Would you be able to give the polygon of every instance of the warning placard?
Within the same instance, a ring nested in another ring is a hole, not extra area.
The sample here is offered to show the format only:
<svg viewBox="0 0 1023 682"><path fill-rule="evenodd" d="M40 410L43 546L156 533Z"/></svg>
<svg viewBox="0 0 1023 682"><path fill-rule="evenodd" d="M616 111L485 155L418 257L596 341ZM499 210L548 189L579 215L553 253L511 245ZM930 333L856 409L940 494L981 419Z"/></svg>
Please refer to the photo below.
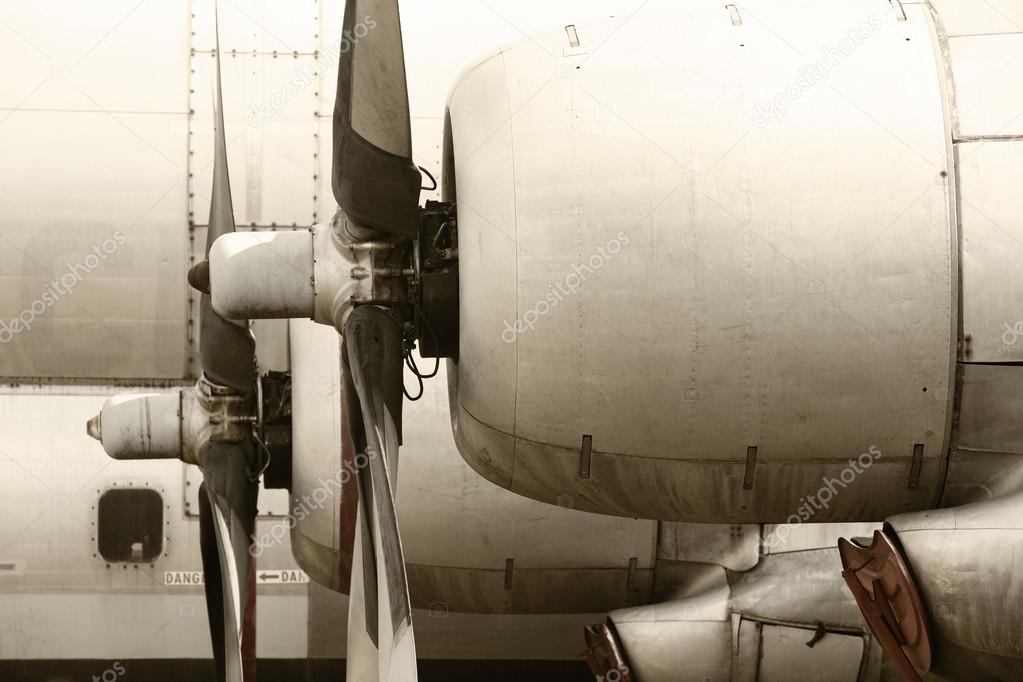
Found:
<svg viewBox="0 0 1023 682"><path fill-rule="evenodd" d="M256 577L258 584L309 584L309 577L305 572L297 569L264 569L258 571ZM164 586L204 586L204 575L202 571L165 571L164 576Z"/></svg>
<svg viewBox="0 0 1023 682"><path fill-rule="evenodd" d="M274 571L268 570L257 572L257 582L261 584L302 584L309 583L309 577L305 572L295 569L285 570Z"/></svg>
<svg viewBox="0 0 1023 682"><path fill-rule="evenodd" d="M169 586L191 586L198 585L200 586L204 584L204 575L202 571L168 571L164 573L164 585Z"/></svg>

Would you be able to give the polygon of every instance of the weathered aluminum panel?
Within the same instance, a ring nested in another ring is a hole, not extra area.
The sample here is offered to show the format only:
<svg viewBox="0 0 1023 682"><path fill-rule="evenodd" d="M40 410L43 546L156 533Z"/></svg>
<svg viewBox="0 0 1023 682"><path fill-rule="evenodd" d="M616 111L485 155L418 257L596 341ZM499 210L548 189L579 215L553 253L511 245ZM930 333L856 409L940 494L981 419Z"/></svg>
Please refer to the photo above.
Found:
<svg viewBox="0 0 1023 682"><path fill-rule="evenodd" d="M1023 33L990 35L950 38L949 46L956 96L956 139L983 136L1023 134L1023 72L1017 66L1023 62Z"/></svg>
<svg viewBox="0 0 1023 682"><path fill-rule="evenodd" d="M834 542L841 528L828 525L832 545L826 549L800 550L764 557L755 568L745 571L729 571L703 564L708 569L677 585L663 583L659 565L658 582L667 601L610 613L633 673L644 682L668 682L680 679L750 681L763 680L818 679L867 682L895 679L882 671L882 661L851 594L844 589L839 558ZM826 628L823 637L815 636L819 626ZM716 623L727 623L727 627L717 628ZM700 673L694 678L687 676L694 671Z"/></svg>
<svg viewBox="0 0 1023 682"><path fill-rule="evenodd" d="M962 302L963 332L968 339L964 349L964 359L973 362L1023 361L1023 267L1023 195L1019 192L1023 184L1023 140L995 140L956 144L956 151L959 159L962 250Z"/></svg>
<svg viewBox="0 0 1023 682"><path fill-rule="evenodd" d="M982 35L986 34L1017 33L1023 32L1023 6L1015 0L987 0L980 2L973 0L928 0L939 18L945 32L948 36ZM924 0L911 0L902 4L929 4Z"/></svg>
<svg viewBox="0 0 1023 682"><path fill-rule="evenodd" d="M0 85L0 119L14 107L23 112L57 109L63 112L105 112L109 118L130 112L187 113L188 80L189 18L187 7L175 2L130 4L130 0L123 0L87 5L69 0L55 0L46 4L31 3L6 5L0 56L8 68ZM89 128L77 127L77 133L87 137ZM93 159L95 165L107 159ZM136 142L145 145L145 136ZM159 147L158 140L148 140Z"/></svg>
<svg viewBox="0 0 1023 682"><path fill-rule="evenodd" d="M750 571L734 575L731 580L731 600L732 610L747 617L794 623L814 623L823 620L833 627L850 629L865 628L856 602L845 587L841 577L841 564L835 544L837 540L837 528L831 526L835 533L832 546L826 549L804 550L763 557L757 567Z"/></svg>
<svg viewBox="0 0 1023 682"><path fill-rule="evenodd" d="M806 644L814 637L814 629L764 624L761 631L761 657L758 678L758 682L790 682L796 670L800 678L820 682L844 682L858 679L862 661L866 652L864 636L828 633L811 647Z"/></svg>
<svg viewBox="0 0 1023 682"><path fill-rule="evenodd" d="M579 478L580 448L557 448L520 440L514 443L516 456L512 491L546 500L571 499L576 509L641 518L681 519L701 523L790 523L808 516L815 522L838 522L877 517L886 509L909 509L930 507L939 493L943 460L937 457L921 458L919 477L923 484L911 488L913 444L896 453L882 453L876 460L856 457L836 463L823 460L757 463L751 491L744 488L747 462L713 462L618 456L612 453L592 452L590 478ZM463 410L455 435L463 452L479 447L480 458L470 460L470 465L495 482L510 481L508 472L494 466L507 461L498 457L511 437L482 426ZM566 481L572 482L567 491L563 486ZM860 462L873 462L865 469ZM767 489L771 494L756 493Z"/></svg>
<svg viewBox="0 0 1023 682"><path fill-rule="evenodd" d="M879 467L844 490L824 520L882 517L886 508L920 508L936 500L948 418L956 291L947 136L939 72L928 13L909 6L907 22L858 3L784 4L758 7L756 20L734 26L723 9L693 8L640 12L590 57L562 56L564 35L513 47L468 72L451 96L460 226L462 337L458 383L460 444L473 467L517 492L553 502L559 494L586 501L590 510L689 521L785 520L824 476L834 477L853 458L875 445L882 454ZM795 80L818 58L822 36L842 37L857 27L871 34L820 83L804 91ZM921 485L907 489L914 443L925 446ZM580 475L581 435L593 435L590 479ZM753 490L743 492L748 447L758 449ZM800 92L785 113L765 108L791 86ZM811 474L794 483L793 470Z"/></svg>
<svg viewBox="0 0 1023 682"><path fill-rule="evenodd" d="M740 615L734 613L732 617L733 627L733 646L732 679L736 682L757 682L757 675L760 658L760 645L762 624L757 621L742 619Z"/></svg>
<svg viewBox="0 0 1023 682"><path fill-rule="evenodd" d="M410 562L430 566L503 571L507 559L513 559L515 569L611 569L627 572L632 558L639 570L652 568L657 546L657 522L596 516L572 508L573 499L560 499L560 506L542 504L496 486L476 474L458 454L450 428L444 367L436 379L429 382L422 400L405 404L397 496L404 550ZM418 364L424 371L433 365L425 359ZM414 377L405 376L411 391L415 385ZM464 551L468 547L476 548L471 554Z"/></svg>
<svg viewBox="0 0 1023 682"><path fill-rule="evenodd" d="M9 330L14 317L28 330L1 335L0 375L107 379L180 378L186 374L186 292L180 275L187 269L187 234L183 220L187 189L188 17L171 3L147 4L130 13L117 2L93 8L66 2L60 6L21 6L5 25L0 62L17 65L0 86L0 146L4 151L0 203L0 268L6 280L0 295L0 318ZM61 14L56 26L50 12Z"/></svg>
<svg viewBox="0 0 1023 682"><path fill-rule="evenodd" d="M1023 366L1005 365L962 365L962 384L956 449L978 452L1023 454L1023 421L1019 418L1023 410Z"/></svg>
<svg viewBox="0 0 1023 682"><path fill-rule="evenodd" d="M471 406L475 416L503 434L513 434L515 413L516 359L514 346L500 343L501 320L514 319L516 310L517 252L515 186L514 165L509 162L514 156L508 84L502 59L492 58L481 63L462 76L449 101L453 125L459 131L453 137L455 167L444 172L455 174L459 207L460 301L460 355L457 375L459 404Z"/></svg>
<svg viewBox="0 0 1023 682"><path fill-rule="evenodd" d="M167 589L164 594L152 596L127 589L122 593L103 591L91 587L70 594L66 590L3 596L4 603L0 613L0 659L29 660L92 659L97 661L136 658L184 658L197 657L210 650L208 625L202 592L175 593ZM105 663L93 671L98 677L109 664ZM270 624L260 617L258 625ZM83 576L71 578L80 584ZM294 606L301 606L296 598Z"/></svg>
<svg viewBox="0 0 1023 682"><path fill-rule="evenodd" d="M659 526L657 557L661 561L714 563L734 571L748 570L759 562L761 541L760 526L753 524L745 525L694 524L663 522Z"/></svg>
<svg viewBox="0 0 1023 682"><path fill-rule="evenodd" d="M841 524L802 523L784 524L770 524L763 526L763 540L761 544L764 554L778 554L816 549L834 549L837 537L870 537L875 529L881 528L879 521Z"/></svg>
<svg viewBox="0 0 1023 682"><path fill-rule="evenodd" d="M631 571L627 568L577 569L544 568L516 570L510 582L504 569L457 568L408 563L410 594L415 608L426 609L439 603L453 612L488 614L544 614L605 613L615 609L632 607L647 603L651 599L654 576L652 568Z"/></svg>
<svg viewBox="0 0 1023 682"><path fill-rule="evenodd" d="M1020 419L1023 408L1023 365L1008 365L962 364L961 369L961 394L956 439L950 455L948 473L941 506L953 506L984 501L1023 490L1023 430Z"/></svg>
<svg viewBox="0 0 1023 682"><path fill-rule="evenodd" d="M182 378L186 372L186 288L182 275L188 268L187 229L183 222L186 188L182 181L186 160L185 147L173 148L185 139L185 116L170 114L121 114L118 121L102 113L16 112L0 128L0 145L11 152L0 173L4 190L0 231L6 240L0 248L0 266L7 281L0 292L0 318L8 326L0 362L1 375L108 379L113 378ZM47 177L48 190L61 198L40 212L38 178ZM141 136L167 152L158 152L137 137ZM11 326L16 318L23 331Z"/></svg>
<svg viewBox="0 0 1023 682"><path fill-rule="evenodd" d="M731 629L728 586L724 569L719 569L716 578L701 593L687 598L614 611L610 615L627 657L632 675L637 679L649 682L702 682L706 680L727 680L731 659Z"/></svg>
<svg viewBox="0 0 1023 682"><path fill-rule="evenodd" d="M282 53L288 55L292 53L313 54L318 46L319 21L321 11L316 0L233 0L219 4L219 30L221 47L226 53L235 50L241 52ZM192 0L191 7L194 36L191 41L196 50L211 50L215 48L216 37L214 33L214 0Z"/></svg>
<svg viewBox="0 0 1023 682"><path fill-rule="evenodd" d="M317 188L317 90L319 86L316 61L312 55L280 55L225 52L222 62L224 109L233 204L236 223L242 225L308 226L312 224ZM192 56L192 115L189 142L193 175L191 184L190 219L198 225L208 221L213 154L212 89L215 61L210 53L198 52Z"/></svg>

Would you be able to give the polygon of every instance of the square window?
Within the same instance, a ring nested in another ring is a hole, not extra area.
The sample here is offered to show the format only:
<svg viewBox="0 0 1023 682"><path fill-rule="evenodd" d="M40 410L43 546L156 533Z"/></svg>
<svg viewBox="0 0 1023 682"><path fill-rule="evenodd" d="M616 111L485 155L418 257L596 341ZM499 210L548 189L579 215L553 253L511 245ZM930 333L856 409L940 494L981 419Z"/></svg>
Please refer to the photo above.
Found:
<svg viewBox="0 0 1023 682"><path fill-rule="evenodd" d="M109 562L127 562L132 563L151 562L161 554L163 547L163 500L159 492L149 489L109 489L101 495L98 505L97 537L100 555Z"/></svg>

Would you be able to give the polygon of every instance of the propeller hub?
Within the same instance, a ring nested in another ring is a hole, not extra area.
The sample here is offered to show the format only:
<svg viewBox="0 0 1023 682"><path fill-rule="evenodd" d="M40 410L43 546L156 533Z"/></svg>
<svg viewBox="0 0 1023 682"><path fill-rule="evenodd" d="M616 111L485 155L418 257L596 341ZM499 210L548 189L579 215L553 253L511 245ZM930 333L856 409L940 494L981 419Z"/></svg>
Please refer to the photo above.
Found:
<svg viewBox="0 0 1023 682"><path fill-rule="evenodd" d="M115 459L181 459L188 463L201 464L201 453L208 442L248 442L252 435L252 399L228 388L215 385L201 377L194 387L171 393L130 394L113 396L105 402L100 414L89 420L86 427L88 435L100 441L108 455Z"/></svg>
<svg viewBox="0 0 1023 682"><path fill-rule="evenodd" d="M357 241L333 225L317 225L309 230L231 233L220 237L210 249L209 279L213 309L226 319L284 319L305 318L342 329L352 309L361 303L390 307L408 303L410 283L416 274L411 265L412 241Z"/></svg>
<svg viewBox="0 0 1023 682"><path fill-rule="evenodd" d="M210 442L247 444L252 438L252 425L256 419L252 416L253 405L251 397L237 392L230 388L216 385L204 377L200 377L193 388L181 392L181 422L182 444L181 456L184 461L202 466L203 451Z"/></svg>

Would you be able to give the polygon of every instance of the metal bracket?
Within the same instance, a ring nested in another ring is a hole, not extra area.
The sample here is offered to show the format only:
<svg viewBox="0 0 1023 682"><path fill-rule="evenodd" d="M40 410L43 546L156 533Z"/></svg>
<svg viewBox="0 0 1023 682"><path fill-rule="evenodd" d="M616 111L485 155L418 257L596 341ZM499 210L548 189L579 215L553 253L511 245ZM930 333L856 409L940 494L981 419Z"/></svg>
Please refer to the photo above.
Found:
<svg viewBox="0 0 1023 682"><path fill-rule="evenodd" d="M904 9L902 5L901 0L889 0L895 14L897 21L903 22L907 21L907 17Z"/></svg>
<svg viewBox="0 0 1023 682"><path fill-rule="evenodd" d="M251 397L240 394L229 388L213 384L202 375L193 388L181 390L181 456L183 461L201 466L202 451L208 442L246 443L251 440L252 426L258 419L253 413L253 403Z"/></svg>

